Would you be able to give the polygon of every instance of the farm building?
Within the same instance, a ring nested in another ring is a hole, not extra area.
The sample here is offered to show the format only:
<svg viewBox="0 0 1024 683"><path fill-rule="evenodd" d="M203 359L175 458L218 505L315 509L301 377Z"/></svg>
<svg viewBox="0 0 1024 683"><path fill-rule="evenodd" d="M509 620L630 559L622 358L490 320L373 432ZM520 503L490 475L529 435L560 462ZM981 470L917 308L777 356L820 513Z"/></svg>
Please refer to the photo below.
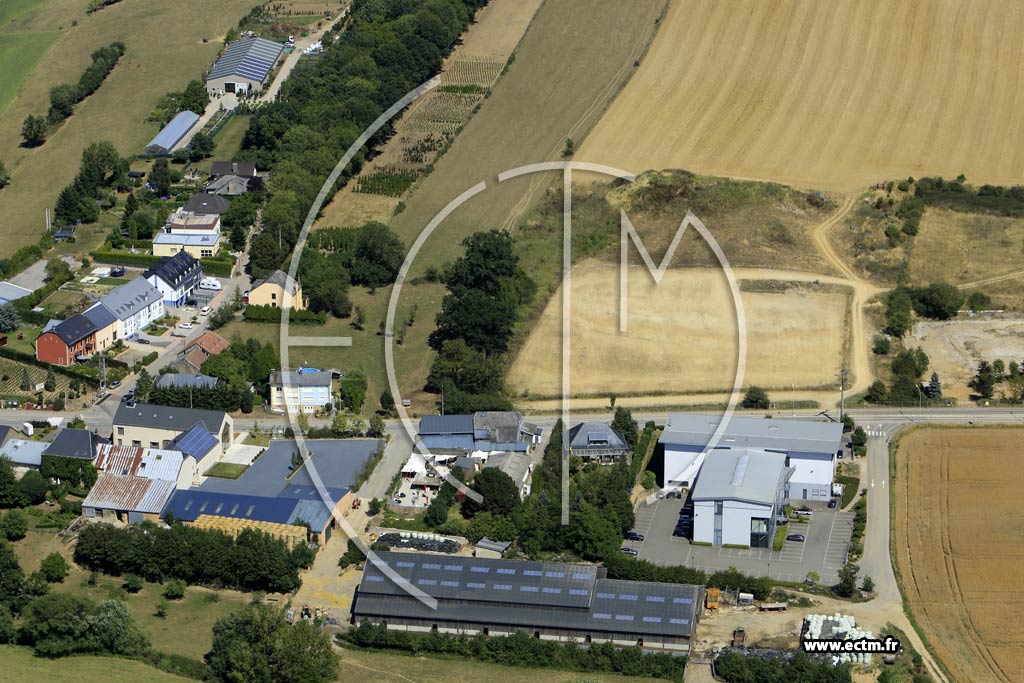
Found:
<svg viewBox="0 0 1024 683"><path fill-rule="evenodd" d="M285 308L289 307L295 310L305 310L308 303L302 292L301 283L292 278L281 270L277 270L267 277L253 283L248 296L248 304L253 305L260 305Z"/></svg>
<svg viewBox="0 0 1024 683"><path fill-rule="evenodd" d="M106 444L99 447L94 464L98 472L117 476L135 476L173 482L177 488L186 488L192 485L199 473L198 466L194 458L176 450L147 448L132 446L120 446Z"/></svg>
<svg viewBox="0 0 1024 683"><path fill-rule="evenodd" d="M87 518L96 518L100 520L126 522L132 524L148 521L158 522L161 512L175 490L175 484L171 481L135 476L125 476L101 473L82 504L83 515Z"/></svg>
<svg viewBox="0 0 1024 683"><path fill-rule="evenodd" d="M504 451L527 452L532 441L531 436L522 431L522 418L518 413L507 411L481 412L471 415L457 415L423 416L420 421L418 435L419 442L430 451L444 451L459 450L467 452L497 452Z"/></svg>
<svg viewBox="0 0 1024 683"><path fill-rule="evenodd" d="M394 630L447 633L470 636L503 636L522 631L539 639L581 644L602 643L681 653L688 650L701 610L703 586L606 579L606 570L599 566L446 556L442 557L381 551L367 563L352 606L352 620L355 624L378 623ZM412 594L414 590L436 600L436 606L425 604Z"/></svg>
<svg viewBox="0 0 1024 683"><path fill-rule="evenodd" d="M269 376L270 410L277 412L311 412L322 409L325 404L331 403L333 376L330 371L321 371L310 368L300 368L296 371L278 370L272 371Z"/></svg>
<svg viewBox="0 0 1024 683"><path fill-rule="evenodd" d="M180 388L207 389L214 388L217 384L218 378L200 374L195 375L178 373L163 373L156 378L155 387L159 389Z"/></svg>
<svg viewBox="0 0 1024 683"><path fill-rule="evenodd" d="M568 433L570 455L581 457L586 462L615 463L630 451L623 437L607 423L599 422L585 422L574 425Z"/></svg>
<svg viewBox="0 0 1024 683"><path fill-rule="evenodd" d="M137 334L151 323L165 315L162 293L141 276L114 289L92 307L103 305L118 319L117 335L121 339L127 339Z"/></svg>
<svg viewBox="0 0 1024 683"><path fill-rule="evenodd" d="M508 475L516 485L521 499L525 498L530 494L532 479L532 462L530 457L527 453L507 452L500 452L489 455L484 464L484 468L496 468Z"/></svg>
<svg viewBox="0 0 1024 683"><path fill-rule="evenodd" d="M474 557L480 558L497 559L501 559L512 545L512 541L497 541L484 536L474 545Z"/></svg>
<svg viewBox="0 0 1024 683"><path fill-rule="evenodd" d="M190 431L199 423L212 436L220 452L233 445L233 419L225 413L216 411L164 406L149 404L137 404L133 408L123 403L118 408L113 419L113 442L118 445L143 446L154 448L166 448L180 435Z"/></svg>
<svg viewBox="0 0 1024 683"><path fill-rule="evenodd" d="M91 321L96 328L94 348L98 351L103 351L116 342L118 338L118 318L102 303L94 306L81 314Z"/></svg>
<svg viewBox="0 0 1024 683"><path fill-rule="evenodd" d="M38 469L41 465L43 452L50 446L46 442L31 441L14 438L6 441L0 448L0 459L7 459L16 467L31 468Z"/></svg>
<svg viewBox="0 0 1024 683"><path fill-rule="evenodd" d="M157 156L170 154L179 143L192 129L200 119L199 115L190 111L181 111L144 147L144 154Z"/></svg>
<svg viewBox="0 0 1024 683"><path fill-rule="evenodd" d="M774 537L777 517L784 516L783 509L788 503L788 482L794 470L786 466L786 454L748 448L736 448L723 450L714 450L706 456L691 495L694 506L693 540L718 546L729 545L770 548Z"/></svg>
<svg viewBox="0 0 1024 683"><path fill-rule="evenodd" d="M143 276L154 287L162 294L164 305L181 306L192 295L202 278L202 267L198 260L185 251L180 251L171 256L166 256L146 270Z"/></svg>
<svg viewBox="0 0 1024 683"><path fill-rule="evenodd" d="M785 454L786 466L795 469L790 482L790 496L797 500L828 500L831 495L831 484L834 476L835 458L842 436L842 424L831 422L789 419L768 419L737 416L733 415L714 449L749 448ZM697 476L711 440L721 421L721 416L689 413L674 413L669 415L664 431L658 442L664 446L664 463L663 482L666 489L690 485Z"/></svg>
<svg viewBox="0 0 1024 683"><path fill-rule="evenodd" d="M75 364L80 359L91 357L95 349L96 327L92 321L82 314L75 314L44 332L35 341L37 360L55 365L68 366Z"/></svg>
<svg viewBox="0 0 1024 683"><path fill-rule="evenodd" d="M48 445L43 455L82 460L94 461L100 447L108 441L85 429L66 428L59 431L53 440Z"/></svg>
<svg viewBox="0 0 1024 683"><path fill-rule="evenodd" d="M210 95L214 96L226 93L249 94L262 91L267 82L272 71L283 50L282 44L257 37L250 37L229 44L214 64L206 78L206 86Z"/></svg>

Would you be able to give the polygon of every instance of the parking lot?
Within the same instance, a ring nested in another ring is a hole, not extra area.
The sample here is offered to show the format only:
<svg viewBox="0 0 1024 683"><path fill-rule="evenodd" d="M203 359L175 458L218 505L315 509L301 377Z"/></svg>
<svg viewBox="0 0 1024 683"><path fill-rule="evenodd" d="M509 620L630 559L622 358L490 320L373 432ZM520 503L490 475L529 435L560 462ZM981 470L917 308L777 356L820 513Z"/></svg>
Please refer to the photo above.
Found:
<svg viewBox="0 0 1024 683"><path fill-rule="evenodd" d="M734 567L747 574L761 576L768 574L776 580L802 582L810 571L820 574L822 583L834 583L846 557L852 528L853 513L829 509L823 505L815 505L809 524L791 522L787 534L802 534L807 539L803 542L786 540L782 550L729 548L691 545L689 540L672 536L683 500L665 499L637 510L635 529L646 537L643 542L626 541L625 545L638 551L641 558L662 565L682 565L712 571Z"/></svg>

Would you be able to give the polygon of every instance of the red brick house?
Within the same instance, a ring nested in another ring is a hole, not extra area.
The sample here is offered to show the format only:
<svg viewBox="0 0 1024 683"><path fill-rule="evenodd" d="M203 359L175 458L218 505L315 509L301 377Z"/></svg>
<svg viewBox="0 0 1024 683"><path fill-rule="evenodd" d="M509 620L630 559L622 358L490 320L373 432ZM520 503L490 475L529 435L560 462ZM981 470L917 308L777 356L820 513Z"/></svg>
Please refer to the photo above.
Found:
<svg viewBox="0 0 1024 683"><path fill-rule="evenodd" d="M37 359L43 362L64 366L74 365L78 356L91 356L95 348L96 336L97 329L94 323L81 314L75 314L42 333L36 340L36 353Z"/></svg>

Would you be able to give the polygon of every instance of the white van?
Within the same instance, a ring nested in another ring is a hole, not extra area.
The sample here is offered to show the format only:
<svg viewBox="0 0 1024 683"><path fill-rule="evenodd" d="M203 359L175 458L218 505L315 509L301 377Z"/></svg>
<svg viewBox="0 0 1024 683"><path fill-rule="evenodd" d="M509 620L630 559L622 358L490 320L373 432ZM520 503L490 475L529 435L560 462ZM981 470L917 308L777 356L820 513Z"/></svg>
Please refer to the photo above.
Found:
<svg viewBox="0 0 1024 683"><path fill-rule="evenodd" d="M209 290L220 291L222 287L221 283L217 279L213 278L203 278L199 284L199 288Z"/></svg>

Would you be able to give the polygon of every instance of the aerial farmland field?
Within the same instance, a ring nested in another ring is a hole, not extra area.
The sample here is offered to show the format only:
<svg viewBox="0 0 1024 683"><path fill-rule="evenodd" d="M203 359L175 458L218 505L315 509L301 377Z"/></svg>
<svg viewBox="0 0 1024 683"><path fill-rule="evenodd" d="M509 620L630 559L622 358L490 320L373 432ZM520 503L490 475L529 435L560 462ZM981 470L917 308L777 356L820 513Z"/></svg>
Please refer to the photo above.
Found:
<svg viewBox="0 0 1024 683"><path fill-rule="evenodd" d="M1019 579L1024 556L1017 513L1024 472L1020 466L1022 430L1015 428L965 429L938 429L917 429L900 440L893 487L896 561L909 607L937 655L956 680L977 683L1007 683L1018 680L1024 658L1024 590Z"/></svg>
<svg viewBox="0 0 1024 683"><path fill-rule="evenodd" d="M966 3L955 0L857 0L736 3L716 0L674 0L641 67L575 156L634 170L677 168L726 176L768 179L819 189L857 191L881 180L926 174L953 177L962 172L975 182L1019 183L1024 172L1024 92L1017 86L1022 74L1020 51L1010 37L1024 34L1024 4L1011 0Z"/></svg>

